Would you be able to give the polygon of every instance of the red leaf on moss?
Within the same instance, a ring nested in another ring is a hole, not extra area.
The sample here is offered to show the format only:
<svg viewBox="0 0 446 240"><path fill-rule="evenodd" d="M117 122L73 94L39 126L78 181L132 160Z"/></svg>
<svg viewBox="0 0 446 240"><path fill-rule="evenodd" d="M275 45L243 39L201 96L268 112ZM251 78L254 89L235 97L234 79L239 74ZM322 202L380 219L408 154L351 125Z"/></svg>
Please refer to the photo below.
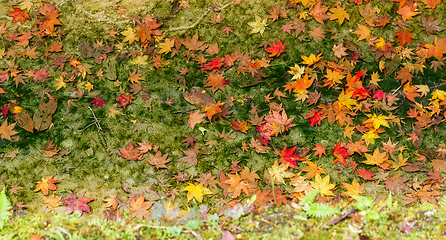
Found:
<svg viewBox="0 0 446 240"><path fill-rule="evenodd" d="M27 11L23 11L19 9L21 8L14 8L14 11L8 14L8 16L13 17L13 18L12 22L15 23L15 22L19 22L23 25L25 23L26 19L31 20L31 19Z"/></svg>
<svg viewBox="0 0 446 240"><path fill-rule="evenodd" d="M266 52L270 53L269 56L270 57L279 57L282 53L286 51L286 44L283 45L281 41L279 39L277 43L272 42L268 45L270 45L270 47L265 49Z"/></svg>
<svg viewBox="0 0 446 240"><path fill-rule="evenodd" d="M133 144L130 142L129 142L126 149L122 148L120 149L121 155L124 158L130 161L135 160L142 160L140 151L138 148L134 148Z"/></svg>
<svg viewBox="0 0 446 240"><path fill-rule="evenodd" d="M61 201L63 203L67 205L65 212L65 214L69 215L73 213L78 214L79 218L81 216L83 212L86 212L91 213L90 211L90 207L87 203L95 199L93 198L88 198L84 197L85 191L84 193L80 195L80 197L75 196L72 192L71 197Z"/></svg>
<svg viewBox="0 0 446 240"><path fill-rule="evenodd" d="M364 167L360 170L356 169L356 170L360 176L361 177L366 180L372 180L372 181L376 179L373 178L374 174L370 171L366 171Z"/></svg>
<svg viewBox="0 0 446 240"><path fill-rule="evenodd" d="M127 93L128 94L123 94L119 97L115 99L119 102L118 107L123 107L125 109L126 106L132 103L133 96L131 94Z"/></svg>

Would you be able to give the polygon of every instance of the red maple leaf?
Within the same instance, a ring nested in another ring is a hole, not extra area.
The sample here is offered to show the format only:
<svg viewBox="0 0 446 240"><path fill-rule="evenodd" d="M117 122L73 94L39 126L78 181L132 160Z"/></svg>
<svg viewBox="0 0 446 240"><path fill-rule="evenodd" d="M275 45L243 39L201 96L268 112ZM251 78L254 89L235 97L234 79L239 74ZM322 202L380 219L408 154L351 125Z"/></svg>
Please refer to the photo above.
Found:
<svg viewBox="0 0 446 240"><path fill-rule="evenodd" d="M19 22L23 25L25 23L26 19L31 20L31 19L27 11L23 11L19 9L21 8L14 8L14 11L8 14L8 16L13 17L12 23L20 21Z"/></svg>
<svg viewBox="0 0 446 240"><path fill-rule="evenodd" d="M36 81L44 82L42 79L51 77L51 75L46 71L50 68L48 67L43 67L45 68L35 70L32 74L33 79L36 84L38 82Z"/></svg>
<svg viewBox="0 0 446 240"><path fill-rule="evenodd" d="M339 142L332 151L332 152L336 159L335 160L333 164L337 163L335 162L340 162L342 165L347 166L346 160L344 159L347 159L351 156L347 153L347 149L341 146L341 143Z"/></svg>
<svg viewBox="0 0 446 240"><path fill-rule="evenodd" d="M119 102L118 107L123 107L125 109L126 106L132 103L133 96L131 94L127 93L128 94L123 94L119 97L115 99Z"/></svg>
<svg viewBox="0 0 446 240"><path fill-rule="evenodd" d="M213 70L212 71L214 72L222 67L225 60L225 58L214 58L207 64L205 64L201 65L201 69L207 71Z"/></svg>
<svg viewBox="0 0 446 240"><path fill-rule="evenodd" d="M71 197L61 201L63 203L67 205L65 212L65 214L69 215L73 213L78 214L79 218L81 216L83 212L86 212L91 213L90 211L90 207L87 203L95 199L93 198L88 198L84 197L85 191L84 193L80 195L80 197L75 196L72 192Z"/></svg>
<svg viewBox="0 0 446 240"><path fill-rule="evenodd" d="M279 153L279 155L281 158L281 160L283 160L291 164L290 167L297 169L298 167L296 163L296 161L305 161L306 159L302 156L295 154L296 146L289 149L288 150L286 145Z"/></svg>
<svg viewBox="0 0 446 240"><path fill-rule="evenodd" d="M93 103L95 107L101 106L100 107L102 108L104 103L106 102L104 101L103 100L98 98L99 97L95 97L95 99L90 103Z"/></svg>
<svg viewBox="0 0 446 240"><path fill-rule="evenodd" d="M281 41L279 39L277 43L272 42L268 45L270 45L270 47L265 49L266 52L270 53L269 56L270 57L279 57L281 54L282 53L286 51L286 44L283 45Z"/></svg>
<svg viewBox="0 0 446 240"><path fill-rule="evenodd" d="M306 117L303 119L308 119L309 122L311 127L313 127L315 125L320 125L322 120L326 117L324 113L322 112L317 111L316 109L312 109L312 111L308 113Z"/></svg>
<svg viewBox="0 0 446 240"><path fill-rule="evenodd" d="M364 167L360 170L356 169L356 170L360 176L361 177L365 180L373 180L371 181L376 180L372 177L376 174L374 174L370 171L366 171Z"/></svg>

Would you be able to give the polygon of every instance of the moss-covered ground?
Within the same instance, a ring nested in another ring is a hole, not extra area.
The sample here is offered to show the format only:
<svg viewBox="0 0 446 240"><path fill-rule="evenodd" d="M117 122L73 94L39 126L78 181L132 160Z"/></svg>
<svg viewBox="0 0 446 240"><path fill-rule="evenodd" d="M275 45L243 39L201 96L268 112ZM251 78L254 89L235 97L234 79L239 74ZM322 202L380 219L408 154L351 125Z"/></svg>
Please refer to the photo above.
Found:
<svg viewBox="0 0 446 240"><path fill-rule="evenodd" d="M0 91L0 123L0 182L14 208L1 233L4 238L17 239L157 239L193 237L200 239L295 239L349 239L440 238L444 233L444 216L443 182L445 175L445 104L443 56L446 52L445 24L441 16L446 11L444 3L432 1L326 1L322 3L295 0L283 1L119 0L115 1L77 0L50 2L33 0L15 1L0 0ZM312 217L299 201L315 188L322 192L315 201L330 204L341 211L335 217L353 209L358 210L337 223L330 223L330 217ZM66 203L47 201L50 196L66 201L72 194L92 199L81 217L70 215ZM45 129L37 129L39 109L53 98L57 101L55 113L42 117L50 124ZM238 194L230 189L239 186L224 178L234 179L246 166L256 179L243 178L239 183L250 185ZM186 186L199 183L211 191L199 203L199 196L188 200ZM201 104L192 104L186 94L200 87L213 99ZM315 177L305 178L310 161L325 171L319 175L335 186L322 185ZM59 182L44 196L37 183L49 175ZM308 87L295 86L289 91L283 86L305 76L313 81ZM376 149L386 153L387 160L375 164L365 163ZM286 167L293 177L274 170L275 162L281 162L281 167L298 158L295 169ZM272 139L262 144L258 129L266 122L273 123L267 134ZM148 151L133 151L139 158L123 157L129 143L135 147L150 146ZM358 207L352 195L369 196L374 202L366 208ZM208 87L210 77L224 73L225 87ZM136 210L131 202L142 195L151 207ZM157 154L167 155L166 167L149 163ZM136 35L144 22L150 23L146 41ZM269 120L274 112L286 114L291 123ZM313 125L309 116L313 108L321 113L321 122ZM220 100L224 104L221 113L211 114L208 108ZM271 49L279 40L287 46L275 57ZM190 125L191 114L198 110L203 115L194 127ZM339 7L348 15L341 24L338 18L331 18ZM291 67L306 68L301 77L293 78ZM359 95L363 89L367 96L351 96L342 100L339 95L352 91ZM405 35L406 44L395 34L400 31L410 31L414 36ZM236 125L237 119L251 127L245 131ZM312 62L303 61L312 54L323 58ZM328 70L344 76L337 80L330 78ZM325 154L316 155L316 146L326 147ZM364 37L357 31L367 27L371 34ZM184 158L187 153L196 155L195 163ZM113 196L121 201L114 208L109 201ZM369 180L359 173L361 169L373 175ZM127 105L119 99L131 95L131 103ZM210 174L215 181L202 181L204 174ZM332 49L346 47L340 57ZM313 93L320 93L320 98L312 105ZM297 147L286 155L283 147ZM362 70L356 83L348 82ZM277 195L287 200L279 207ZM211 60L222 61L212 70ZM59 50L51 50L55 43L64 46ZM264 119L259 123L252 120L256 115ZM336 145L349 153L336 152ZM192 143L185 141L186 136L194 138ZM358 147L369 151L354 150L353 143ZM187 42L198 35L198 42ZM46 28L38 19L49 22ZM55 64L56 59L64 59L60 65ZM5 129L12 124L14 133ZM286 177L282 182L276 175ZM295 30L303 25L303 32ZM30 123L37 125L27 130Z"/></svg>

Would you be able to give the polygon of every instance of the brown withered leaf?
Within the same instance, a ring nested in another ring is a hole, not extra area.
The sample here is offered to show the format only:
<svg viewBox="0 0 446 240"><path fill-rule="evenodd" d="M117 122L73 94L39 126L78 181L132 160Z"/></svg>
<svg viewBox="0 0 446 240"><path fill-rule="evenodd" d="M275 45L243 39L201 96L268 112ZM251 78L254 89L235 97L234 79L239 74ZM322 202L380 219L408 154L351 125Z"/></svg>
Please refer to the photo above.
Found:
<svg viewBox="0 0 446 240"><path fill-rule="evenodd" d="M215 99L211 96L203 89L199 87L186 91L183 95L186 101L194 105L197 105L201 107L209 107L207 106L215 105L216 103Z"/></svg>
<svg viewBox="0 0 446 240"><path fill-rule="evenodd" d="M35 129L38 131L43 131L49 128L52 122L52 116L55 112L57 108L57 99L47 93L46 94L50 100L47 102L42 103L42 105L34 112L33 119L35 125Z"/></svg>

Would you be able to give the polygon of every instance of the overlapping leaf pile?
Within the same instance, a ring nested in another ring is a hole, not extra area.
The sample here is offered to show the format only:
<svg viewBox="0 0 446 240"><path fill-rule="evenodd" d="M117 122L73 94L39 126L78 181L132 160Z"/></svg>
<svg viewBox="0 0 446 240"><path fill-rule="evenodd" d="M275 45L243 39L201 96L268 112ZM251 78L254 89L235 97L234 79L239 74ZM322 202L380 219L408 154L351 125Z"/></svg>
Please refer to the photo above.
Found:
<svg viewBox="0 0 446 240"><path fill-rule="evenodd" d="M404 199L407 205L418 201L435 203L443 191L446 150L444 143L430 141L433 135L444 136L444 126L446 98L445 82L441 79L446 51L444 24L437 9L444 4L439 1L396 1L380 3L356 1L336 2L290 0L282 5L273 5L264 13L248 16L249 38L262 37L260 44L243 51L234 46L224 46L224 52L220 50L219 41L201 42L199 32L174 35L175 30L163 28L163 22L174 16L175 12L163 19L147 14L133 16L128 23L111 28L106 36L93 36L94 42L86 40L75 43L76 52L66 52L64 38L71 33L66 31L55 4L27 1L9 5L11 20L0 22L0 35L5 39L0 42L0 91L2 111L0 131L2 146L10 144L10 150L2 157L13 159L19 154L18 146L28 146L41 131L49 132L60 123L52 120L60 113L61 103L65 111L88 106L93 114L93 122L99 133L103 130L94 112L102 111L108 119L136 124L143 122L144 117L136 111L138 105L153 111L153 74L186 57L189 66L175 69L175 90L181 97L168 96L161 104L173 109L169 113L183 119L175 128L189 131L176 145L185 144L182 157L175 159L167 146L139 136L132 139L121 139L118 145L109 146L101 137L104 147L112 154L120 156L120 161L144 162L160 175L172 173L173 179L157 179L158 190L147 186L131 187L123 181L121 189L129 194L125 203L117 195L105 196L105 218L118 219L123 210L131 212L135 218L165 218L170 220L189 215L187 204L193 199L201 203L219 202L211 212L233 218L235 209L246 199L255 197L251 211L274 203L278 206L298 202L310 192L320 191L319 201L331 203L361 195L383 198L390 192ZM48 212L65 204L67 214L89 212L91 198L70 192L42 198ZM224 5L210 4L209 27L221 29L219 38L233 37L236 33L232 26L221 26L227 8L243 8L244 2L234 1ZM231 165L216 169L201 167L205 158L215 155L225 141L235 149ZM46 196L49 190L56 191L57 172L55 176L38 176L36 191L41 191ZM46 157L70 158L70 150L60 150L49 139L44 148ZM308 41L316 50L294 56L294 50ZM185 0L175 7L186 11L195 5ZM305 141L291 140L303 132L310 132L316 136L305 136ZM25 105L34 94L43 99L37 104ZM258 98L246 93L252 88L264 95ZM177 196L187 199L185 205L175 205ZM269 165L259 167L253 162L261 158ZM17 185L11 185L10 192L25 191ZM201 77L205 81L188 78L189 72ZM117 13L123 15L126 10L115 5ZM15 211L23 210L24 204L16 203ZM338 129L323 137L327 128ZM167 182L172 185L168 190L160 188ZM273 39L267 38L271 32L277 33ZM119 68L131 69L123 75ZM215 125L220 125L221 132L215 132ZM329 51L319 49L318 45L328 47ZM410 178L408 173L418 174L416 178ZM425 72L436 75L430 79ZM200 213L207 216L209 209ZM397 10L388 10L391 4ZM169 202L159 200L169 198Z"/></svg>

